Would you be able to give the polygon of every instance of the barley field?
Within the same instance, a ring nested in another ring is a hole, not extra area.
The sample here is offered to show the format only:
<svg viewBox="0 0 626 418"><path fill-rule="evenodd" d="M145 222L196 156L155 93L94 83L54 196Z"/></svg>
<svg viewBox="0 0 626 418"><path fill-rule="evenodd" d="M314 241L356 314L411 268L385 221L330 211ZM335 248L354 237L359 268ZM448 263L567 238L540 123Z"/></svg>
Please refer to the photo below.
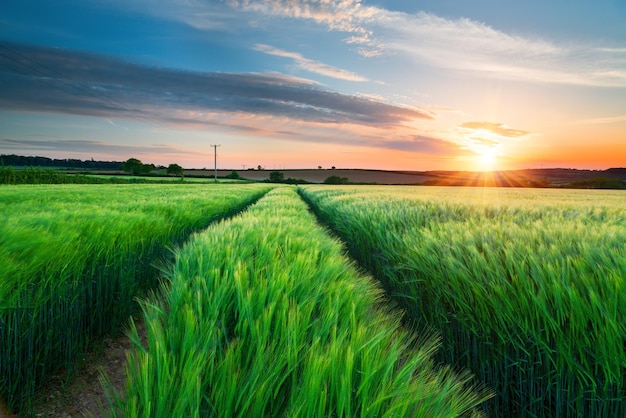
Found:
<svg viewBox="0 0 626 418"><path fill-rule="evenodd" d="M195 235L176 254L176 259L161 292L142 303L148 331L147 344L142 344L136 331L132 334L139 349L129 360L127 392L112 404L111 416L122 417L420 417L478 416L477 406L491 395L488 391L475 387L468 374L435 364L431 356L438 346L438 338L425 335L418 337L401 326L401 312L389 307L378 284L357 271L352 262L343 255L342 245L319 226L293 188L282 187L273 190L242 214Z"/></svg>
<svg viewBox="0 0 626 418"><path fill-rule="evenodd" d="M71 369L80 355L102 336L125 327L133 313L144 318L148 340L142 341L131 322L130 335L136 347L128 356L126 389L119 393L101 376L111 398L101 414L113 417L236 417L625 417L623 394L626 386L626 195L621 191L399 186L283 186L260 184L131 184L127 185L25 185L0 187L0 397L23 416L31 415L35 390L57 369Z"/></svg>
<svg viewBox="0 0 626 418"><path fill-rule="evenodd" d="M367 270L380 280L387 291L403 308L410 319L421 327L433 328L441 335L443 345L438 358L447 363L468 368L484 383L495 390L496 396L485 404L488 416L597 417L626 417L626 404L623 398L626 380L626 194L618 191L569 191L542 189L373 187L335 187L305 186L300 192L319 215L346 243L352 256Z"/></svg>
<svg viewBox="0 0 626 418"><path fill-rule="evenodd" d="M263 195L270 187L263 185L21 185L0 187L0 394L14 410L31 411L34 391L53 371L70 368L90 344L92 338L112 332L126 322L133 309L135 298L144 291L157 287L158 267L171 257L171 248L180 243L193 231L203 228L213 221L237 212Z"/></svg>

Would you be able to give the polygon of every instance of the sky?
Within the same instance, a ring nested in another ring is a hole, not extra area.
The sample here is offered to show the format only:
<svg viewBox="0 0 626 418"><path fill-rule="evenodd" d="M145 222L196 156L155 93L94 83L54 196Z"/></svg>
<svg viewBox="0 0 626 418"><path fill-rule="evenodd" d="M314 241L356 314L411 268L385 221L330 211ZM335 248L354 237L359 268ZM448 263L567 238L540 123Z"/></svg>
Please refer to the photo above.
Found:
<svg viewBox="0 0 626 418"><path fill-rule="evenodd" d="M414 0L5 0L0 7L0 154L123 161L132 157L161 166L176 163L186 168L213 168L216 151L218 168L245 169L261 166L267 169L326 168L364 168L394 170L499 170L537 168L605 169L626 166L626 0Z"/></svg>

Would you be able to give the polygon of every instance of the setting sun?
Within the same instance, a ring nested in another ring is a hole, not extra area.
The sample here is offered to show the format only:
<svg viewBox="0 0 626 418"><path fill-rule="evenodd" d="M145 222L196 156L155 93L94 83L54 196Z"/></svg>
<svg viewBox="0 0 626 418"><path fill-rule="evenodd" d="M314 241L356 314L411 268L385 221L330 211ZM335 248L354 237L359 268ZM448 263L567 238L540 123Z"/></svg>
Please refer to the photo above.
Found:
<svg viewBox="0 0 626 418"><path fill-rule="evenodd" d="M496 161L497 154L494 148L485 147L481 152L479 156L479 165L485 170L489 170L493 169Z"/></svg>
<svg viewBox="0 0 626 418"><path fill-rule="evenodd" d="M498 157L498 152L496 148L491 146L481 146L473 148L476 153L475 162L477 171L491 171L495 169Z"/></svg>

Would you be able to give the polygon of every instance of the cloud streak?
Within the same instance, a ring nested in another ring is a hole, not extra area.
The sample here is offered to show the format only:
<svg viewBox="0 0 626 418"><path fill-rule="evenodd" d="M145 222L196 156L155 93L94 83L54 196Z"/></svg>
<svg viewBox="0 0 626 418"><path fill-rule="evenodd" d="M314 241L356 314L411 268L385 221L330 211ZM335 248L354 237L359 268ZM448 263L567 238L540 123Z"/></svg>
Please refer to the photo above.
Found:
<svg viewBox="0 0 626 418"><path fill-rule="evenodd" d="M466 18L447 19L428 12L406 13L365 5L359 0L229 0L223 3L175 0L165 6L157 0L138 0L131 5L118 1L121 7L130 7L137 11L155 14L162 18L183 22L199 30L230 30L243 29L242 23L263 25L263 18L287 19L309 21L333 31L346 33L345 44L356 46L359 55L370 58L385 55L398 55L420 66L426 64L434 67L474 73L480 73L503 79L542 83L611 87L626 87L626 49L621 46L587 43L565 44L539 38L508 33L478 21Z"/></svg>
<svg viewBox="0 0 626 418"><path fill-rule="evenodd" d="M0 49L10 53L0 54L0 110L42 112L98 117L111 124L113 119L126 118L177 129L206 130L257 138L268 138L292 141L352 145L438 155L453 155L458 146L441 139L416 135L415 122L434 119L433 113L414 107L398 106L374 97L342 94L322 89L311 81L278 74L240 73L203 73L143 66L127 63L105 56L65 50L16 44L0 43ZM7 149L100 152L122 151L127 155L139 150L154 153L186 153L174 146L131 147L123 145L117 151L114 145L82 139L77 141L21 140L2 139L0 146Z"/></svg>
<svg viewBox="0 0 626 418"><path fill-rule="evenodd" d="M583 124L611 124L626 123L626 115L621 115L623 116L604 117L589 119L584 120L579 123Z"/></svg>
<svg viewBox="0 0 626 418"><path fill-rule="evenodd" d="M506 127L503 123L483 122L467 122L460 125L460 127L474 131L486 131L504 138L518 138L529 135L532 133L527 131L517 129L513 129Z"/></svg>
<svg viewBox="0 0 626 418"><path fill-rule="evenodd" d="M269 55L292 59L298 67L307 71L328 77L351 81L356 81L361 82L368 81L368 79L357 74L341 69L330 66L323 63L306 58L298 53L285 51L265 44L256 44L253 49Z"/></svg>
<svg viewBox="0 0 626 418"><path fill-rule="evenodd" d="M6 150L14 150L20 152L45 152L49 151L60 152L79 152L84 153L119 154L123 155L142 154L185 155L198 155L197 151L180 149L174 146L166 144L157 144L136 146L134 145L118 145L107 143L102 141L86 140L57 140L53 141L43 140L0 138L0 148Z"/></svg>
<svg viewBox="0 0 626 418"><path fill-rule="evenodd" d="M3 53L0 57L0 87L3 91L0 101L0 109L53 112L108 117L125 117L158 122L160 116L174 110L191 110L208 112L258 114L287 118L298 121L312 121L331 124L348 123L366 125L382 125L393 126L416 119L432 119L430 113L417 108L404 107L359 96L343 94L321 89L312 82L278 74L240 73L203 73L143 66L127 63L104 56L65 50L13 44L0 43Z"/></svg>
<svg viewBox="0 0 626 418"><path fill-rule="evenodd" d="M421 12L414 15L381 11L380 16L374 23L384 35L388 48L409 57L438 67L471 72L487 73L499 78L533 82L614 87L626 87L626 74L623 70L626 65L626 53L623 49L601 48L585 45L560 45L540 39L532 39L499 31L485 24L468 19L449 20L427 13Z"/></svg>
<svg viewBox="0 0 626 418"><path fill-rule="evenodd" d="M244 10L297 19L308 19L327 26L330 30L345 31L351 35L344 42L359 45L359 53L367 58L384 54L399 54L420 63L427 63L435 67L472 72L488 73L501 78L544 83L567 84L614 87L626 87L626 49L602 45L561 45L541 39L509 34L477 21L465 18L448 19L424 12L412 14L365 6L358 0L271 0L259 2L245 0L230 2L232 6Z"/></svg>

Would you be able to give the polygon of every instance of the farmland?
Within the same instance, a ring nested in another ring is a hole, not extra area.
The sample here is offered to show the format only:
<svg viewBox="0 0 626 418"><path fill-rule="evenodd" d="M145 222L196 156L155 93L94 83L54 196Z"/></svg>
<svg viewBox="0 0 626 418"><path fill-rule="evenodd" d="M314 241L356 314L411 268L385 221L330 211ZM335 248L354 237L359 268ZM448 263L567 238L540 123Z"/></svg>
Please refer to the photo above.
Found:
<svg viewBox="0 0 626 418"><path fill-rule="evenodd" d="M470 388L467 374L457 375L446 367L435 366L431 358L438 341L428 336L419 341L400 326L400 313L385 306L380 288L371 279L360 274L342 254L342 246L318 226L292 187L274 190L239 217L213 226L194 236L179 252L162 295L143 303L149 341L131 358L126 399L115 405L118 416L131 417L210 416L251 417L410 416L458 416L470 412L488 394Z"/></svg>
<svg viewBox="0 0 626 418"><path fill-rule="evenodd" d="M462 416L484 411L489 417L623 417L626 411L622 397L626 383L626 288L626 194L616 191L383 186L272 186L256 184L94 185L16 186L0 188L0 349L0 394L14 406L28 412L35 388L57 366L65 367L96 338L126 324L139 296L148 340L142 342L133 325L130 334L137 348L129 357L126 391L116 395L111 387L110 416ZM328 236L304 203L344 242Z"/></svg>
<svg viewBox="0 0 626 418"><path fill-rule="evenodd" d="M554 417L587 416L620 417L626 414L624 399L626 360L626 196L619 192L597 192L479 188L351 188L307 186L302 193L322 219L345 240L353 257L379 279L415 323L434 328L441 333L444 348L439 351L439 360L472 370L480 380L496 391L496 396L485 404L489 416L537 416Z"/></svg>
<svg viewBox="0 0 626 418"><path fill-rule="evenodd" d="M157 265L165 262L171 252L169 248L185 239L191 231L206 227L210 222L238 211L264 194L270 188L263 185L176 186L158 185L54 185L50 186L20 186L0 188L0 202L2 221L0 227L0 392L12 407L25 411L30 410L35 387L55 369L70 367L81 352L87 348L92 338L112 331L126 322L133 308L135 297L156 285Z"/></svg>

